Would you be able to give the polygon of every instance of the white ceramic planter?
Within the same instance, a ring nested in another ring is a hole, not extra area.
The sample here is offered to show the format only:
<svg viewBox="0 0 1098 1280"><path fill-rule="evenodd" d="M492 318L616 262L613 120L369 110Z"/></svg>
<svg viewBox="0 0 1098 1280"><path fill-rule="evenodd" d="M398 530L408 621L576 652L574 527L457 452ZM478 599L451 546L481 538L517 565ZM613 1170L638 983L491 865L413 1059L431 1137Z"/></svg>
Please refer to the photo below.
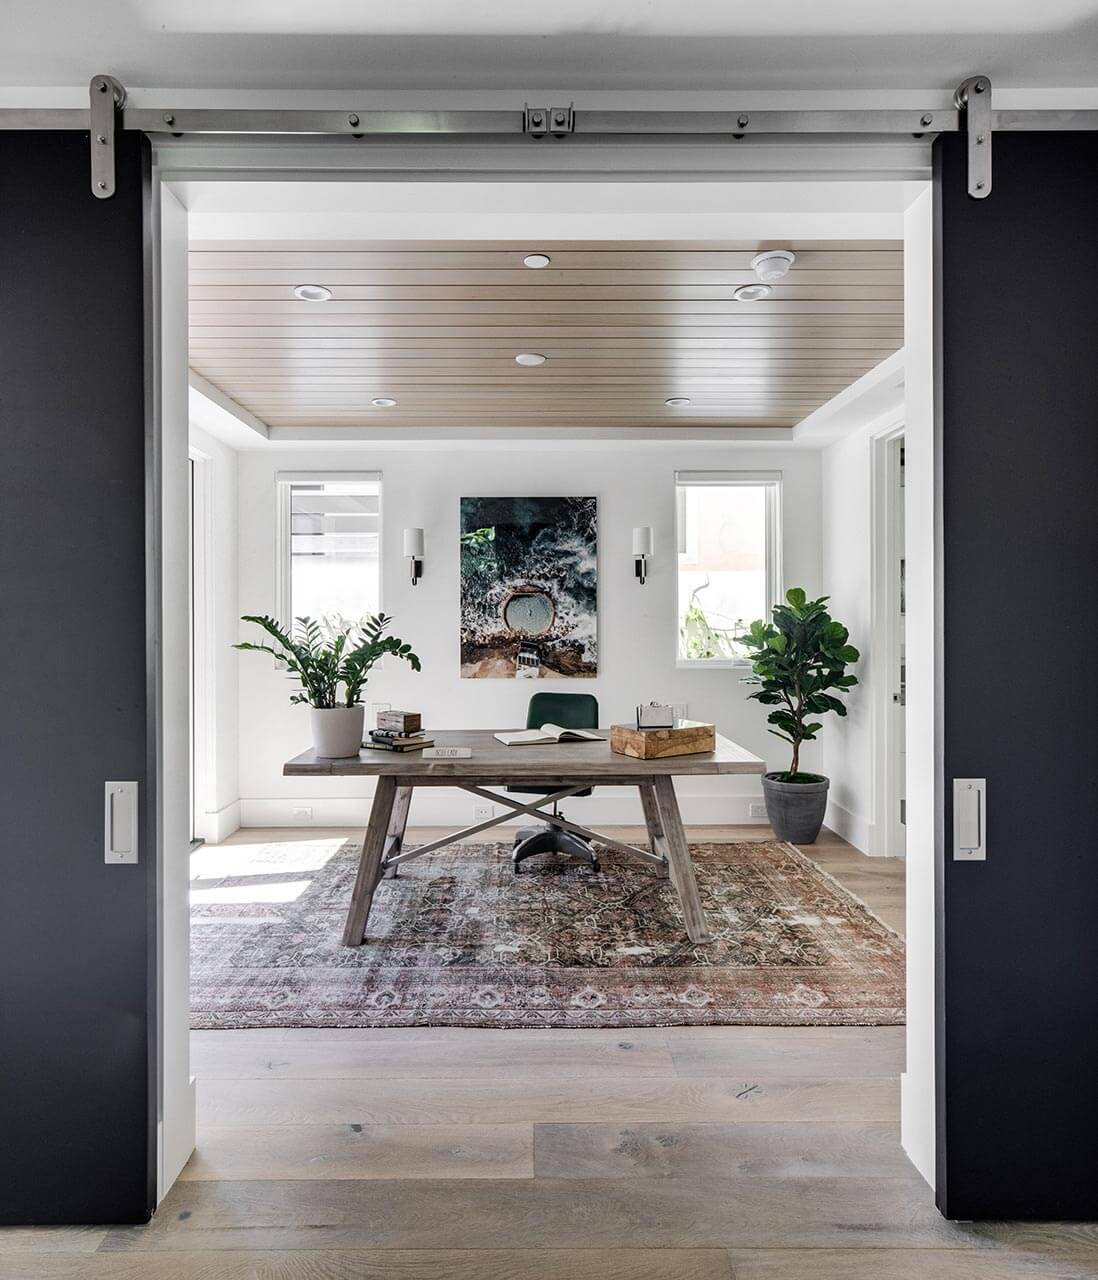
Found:
<svg viewBox="0 0 1098 1280"><path fill-rule="evenodd" d="M317 755L326 758L346 758L358 755L363 737L365 707L361 704L354 707L320 708L310 708L311 721L314 745Z"/></svg>

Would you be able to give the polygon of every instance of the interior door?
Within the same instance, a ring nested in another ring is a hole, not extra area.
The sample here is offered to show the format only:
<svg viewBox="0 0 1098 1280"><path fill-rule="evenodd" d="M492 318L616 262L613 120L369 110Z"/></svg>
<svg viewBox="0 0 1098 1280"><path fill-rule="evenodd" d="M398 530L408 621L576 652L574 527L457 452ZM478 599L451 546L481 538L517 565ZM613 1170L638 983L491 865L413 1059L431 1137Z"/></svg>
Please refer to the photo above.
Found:
<svg viewBox="0 0 1098 1280"><path fill-rule="evenodd" d="M940 867L937 1111L939 1205L950 1218L1098 1218L1098 840L1094 821L1098 787L1098 680L1094 679L1098 608L1094 579L1098 558L1098 279L1098 133L998 133L994 139L993 190L981 201L966 195L966 138L943 135L935 145L939 409L942 493L944 859ZM954 779L986 779L986 861L954 861L952 795Z"/></svg>
<svg viewBox="0 0 1098 1280"><path fill-rule="evenodd" d="M139 134L116 138L116 194L99 200L90 193L88 133L0 132L0 242L4 250L0 371L4 452L0 475L0 592L6 667L3 697L0 922L0 1223L138 1222L148 1218L155 1199L154 962L155 852L148 762L146 620L147 277L148 145ZM138 783L137 862L126 866L105 863L104 783L110 779Z"/></svg>

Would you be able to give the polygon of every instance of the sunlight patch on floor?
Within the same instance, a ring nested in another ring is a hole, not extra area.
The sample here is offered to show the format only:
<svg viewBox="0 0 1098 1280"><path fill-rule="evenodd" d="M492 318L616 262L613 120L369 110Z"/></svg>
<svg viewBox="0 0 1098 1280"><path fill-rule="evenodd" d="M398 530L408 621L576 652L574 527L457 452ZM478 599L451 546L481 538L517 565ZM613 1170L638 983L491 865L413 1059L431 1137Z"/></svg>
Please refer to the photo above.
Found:
<svg viewBox="0 0 1098 1280"><path fill-rule="evenodd" d="M223 884L204 888L193 888L190 893L191 905L262 903L288 903L297 900L311 884L312 880L297 880L272 884L246 885Z"/></svg>
<svg viewBox="0 0 1098 1280"><path fill-rule="evenodd" d="M307 842L289 841L269 841L248 845L238 844L200 847L191 854L190 877L192 881L220 881L224 879L277 874L315 872L324 867L345 842L342 838L324 838Z"/></svg>

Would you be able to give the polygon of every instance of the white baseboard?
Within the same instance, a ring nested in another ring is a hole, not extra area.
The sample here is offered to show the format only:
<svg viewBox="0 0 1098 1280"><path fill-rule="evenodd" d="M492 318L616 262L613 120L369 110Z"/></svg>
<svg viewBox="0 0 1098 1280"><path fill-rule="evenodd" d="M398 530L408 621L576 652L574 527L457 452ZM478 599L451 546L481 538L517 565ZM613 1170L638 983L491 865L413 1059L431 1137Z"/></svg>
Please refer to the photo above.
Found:
<svg viewBox="0 0 1098 1280"><path fill-rule="evenodd" d="M234 800L219 810L206 812L203 816L201 836L206 844L218 844L242 826L241 815L242 801Z"/></svg>
<svg viewBox="0 0 1098 1280"><path fill-rule="evenodd" d="M240 827L364 827L369 814L370 796L275 798L245 797L240 800ZM642 825L643 815L635 788L603 788L590 797L573 798L562 802L562 812L578 823L590 825ZM742 794L679 794L679 805L685 824L730 825L756 824L763 820L751 815L750 806L761 798L761 791ZM472 824L475 798L463 792L441 788L424 788L414 793L409 820L411 826L439 826L457 828ZM294 810L309 810L308 817ZM515 796L521 801L535 798ZM497 806L497 813L503 813L503 806Z"/></svg>
<svg viewBox="0 0 1098 1280"><path fill-rule="evenodd" d="M829 800L825 817L825 825L861 852L869 854L874 848L871 836L871 824L865 819L853 813L834 800Z"/></svg>

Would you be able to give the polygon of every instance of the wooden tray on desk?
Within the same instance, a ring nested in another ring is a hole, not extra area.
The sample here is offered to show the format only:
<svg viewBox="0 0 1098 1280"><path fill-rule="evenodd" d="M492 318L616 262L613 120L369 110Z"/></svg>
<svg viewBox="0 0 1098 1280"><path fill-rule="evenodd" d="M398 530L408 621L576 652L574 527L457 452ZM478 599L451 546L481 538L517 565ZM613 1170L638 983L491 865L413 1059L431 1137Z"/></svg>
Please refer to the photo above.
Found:
<svg viewBox="0 0 1098 1280"><path fill-rule="evenodd" d="M646 760L713 752L716 745L716 732L714 723L684 721L671 728L653 729L639 729L630 725L611 725L610 744L613 752L639 759Z"/></svg>

